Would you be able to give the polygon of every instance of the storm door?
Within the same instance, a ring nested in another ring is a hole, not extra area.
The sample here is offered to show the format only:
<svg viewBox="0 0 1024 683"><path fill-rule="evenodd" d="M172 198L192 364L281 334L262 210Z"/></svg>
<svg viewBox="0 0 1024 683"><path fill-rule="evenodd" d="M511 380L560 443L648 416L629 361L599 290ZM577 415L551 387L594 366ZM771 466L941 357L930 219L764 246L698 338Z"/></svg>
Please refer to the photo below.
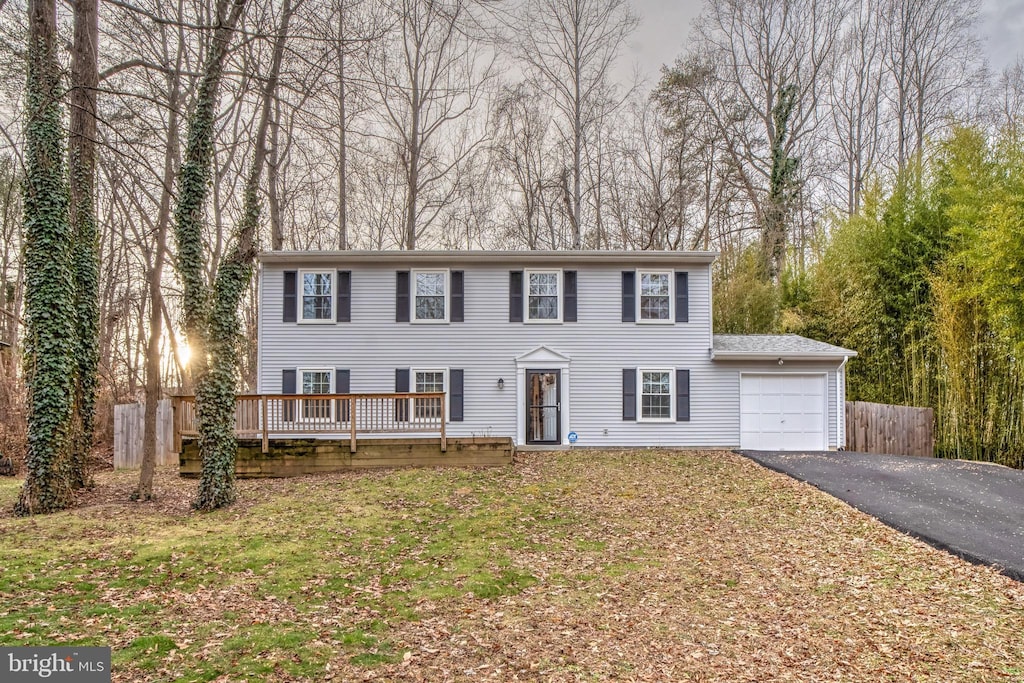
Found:
<svg viewBox="0 0 1024 683"><path fill-rule="evenodd" d="M526 370L526 444L561 444L560 412L560 370Z"/></svg>

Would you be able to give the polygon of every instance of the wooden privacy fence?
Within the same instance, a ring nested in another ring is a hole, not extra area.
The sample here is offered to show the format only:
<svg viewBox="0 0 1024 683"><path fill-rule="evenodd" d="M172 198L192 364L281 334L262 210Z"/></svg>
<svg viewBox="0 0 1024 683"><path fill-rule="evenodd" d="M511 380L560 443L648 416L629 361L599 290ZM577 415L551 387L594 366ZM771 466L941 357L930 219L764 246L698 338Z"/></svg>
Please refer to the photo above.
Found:
<svg viewBox="0 0 1024 683"><path fill-rule="evenodd" d="M442 452L446 450L446 417L445 392L429 392L425 393L241 395L236 398L236 433L238 437L261 438L263 452L269 451L269 439L273 436L331 435L350 439L350 452L357 452L357 437L362 434L397 435L426 432L439 434ZM180 437L198 437L194 396L175 398L174 427L176 451L180 451Z"/></svg>
<svg viewBox="0 0 1024 683"><path fill-rule="evenodd" d="M145 403L115 405L114 410L114 469L141 469L143 453L144 418ZM179 455L175 445L172 404L170 399L162 399L157 403L156 460L157 465L177 464Z"/></svg>
<svg viewBox="0 0 1024 683"><path fill-rule="evenodd" d="M849 402L845 404L846 426L846 450L882 454L909 455L934 457L934 412L932 408L889 405L867 402Z"/></svg>

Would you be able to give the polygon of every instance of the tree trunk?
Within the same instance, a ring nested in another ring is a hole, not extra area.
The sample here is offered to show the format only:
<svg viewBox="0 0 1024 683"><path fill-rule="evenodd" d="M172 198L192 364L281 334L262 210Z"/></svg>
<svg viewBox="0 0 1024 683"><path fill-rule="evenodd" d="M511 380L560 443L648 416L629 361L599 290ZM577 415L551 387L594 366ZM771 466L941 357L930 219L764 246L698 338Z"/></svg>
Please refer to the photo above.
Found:
<svg viewBox="0 0 1024 683"><path fill-rule="evenodd" d="M74 26L70 100L69 179L70 220L73 235L72 252L75 285L77 342L74 405L70 451L70 478L74 489L88 485L87 459L92 447L99 352L98 347L99 303L99 243L94 198L96 167L95 141L97 136L96 101L98 81L98 0L73 0Z"/></svg>
<svg viewBox="0 0 1024 683"><path fill-rule="evenodd" d="M194 507L200 510L211 510L228 505L235 500L235 464L237 445L234 433L240 321L238 315L239 304L250 283L257 252L256 244L260 213L258 190L267 154L266 140L292 9L290 0L284 0L282 8L282 22L276 39L271 67L262 96L262 108L251 170L244 192L242 216L235 230L234 246L219 265L214 286L212 309L210 313L208 339L211 360L208 373L197 389L197 417L201 426L200 443L202 466L199 489Z"/></svg>
<svg viewBox="0 0 1024 683"><path fill-rule="evenodd" d="M64 171L60 70L56 55L56 0L30 0L28 6L29 20L28 69L25 90L26 101L24 211L26 282L25 300L27 329L25 367L28 393L28 446L25 460L27 475L15 509L18 514L46 513L64 509L73 503L73 489L69 478L68 445L74 388L75 348L74 288L71 273L71 231L68 216L68 197Z"/></svg>
<svg viewBox="0 0 1024 683"><path fill-rule="evenodd" d="M340 1L338 7L338 40L336 45L338 64L339 89L338 94L338 124L339 138L338 143L339 163L338 167L339 239L339 249L347 250L349 245L347 219L347 142L346 138L347 120L347 113L344 32L345 28L344 15L344 2Z"/></svg>
<svg viewBox="0 0 1024 683"><path fill-rule="evenodd" d="M180 143L178 110L180 105L181 93L180 69L183 52L183 37L179 27L179 45L174 73L168 79L169 92L168 103L168 139L165 153L162 189L154 244L154 256L147 277L149 293L149 337L146 354L145 408L143 442L143 456L138 487L131 497L135 500L149 501L153 499L153 483L156 461L157 409L161 394L160 368L161 364L160 341L163 330L164 305L161 288L161 281L165 260L167 232L171 219L171 188L176 169Z"/></svg>

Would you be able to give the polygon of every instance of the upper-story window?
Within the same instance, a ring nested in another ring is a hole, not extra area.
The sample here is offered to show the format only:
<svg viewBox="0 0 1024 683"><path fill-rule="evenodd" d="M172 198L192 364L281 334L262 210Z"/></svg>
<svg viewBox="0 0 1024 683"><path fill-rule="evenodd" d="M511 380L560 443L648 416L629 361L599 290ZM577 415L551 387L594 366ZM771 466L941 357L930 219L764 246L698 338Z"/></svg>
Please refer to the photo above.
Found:
<svg viewBox="0 0 1024 683"><path fill-rule="evenodd" d="M650 322L669 322L673 321L672 312L672 272L639 271L639 320Z"/></svg>
<svg viewBox="0 0 1024 683"><path fill-rule="evenodd" d="M301 273L302 288L301 321L329 321L333 320L332 313L333 290L332 272L316 272L306 271Z"/></svg>
<svg viewBox="0 0 1024 683"><path fill-rule="evenodd" d="M413 271L414 291L414 321L442 322L448 320L447 301L447 285L448 275L447 271Z"/></svg>
<svg viewBox="0 0 1024 683"><path fill-rule="evenodd" d="M541 321L556 322L560 321L559 292L560 271L526 271L527 281L527 321Z"/></svg>

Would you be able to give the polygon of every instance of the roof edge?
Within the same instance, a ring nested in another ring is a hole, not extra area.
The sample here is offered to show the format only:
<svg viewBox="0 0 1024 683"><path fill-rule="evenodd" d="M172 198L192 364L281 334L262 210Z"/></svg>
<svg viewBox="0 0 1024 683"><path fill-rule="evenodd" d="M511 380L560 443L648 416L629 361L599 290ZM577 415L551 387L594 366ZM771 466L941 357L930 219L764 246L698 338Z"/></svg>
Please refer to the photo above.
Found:
<svg viewBox="0 0 1024 683"><path fill-rule="evenodd" d="M766 352L726 351L711 349L711 356L712 360L806 360L824 360L850 358L858 356L857 352L852 350L807 352L776 352L772 353Z"/></svg>
<svg viewBox="0 0 1024 683"><path fill-rule="evenodd" d="M274 251L259 253L258 260L263 264L322 264L344 262L387 263L397 261L431 263L456 261L482 263L496 263L513 261L544 262L567 261L593 263L616 261L628 261L642 263L665 263L685 261L690 263L709 264L717 258L719 252L707 251L676 251L572 250L561 251L549 250L427 250L413 251L391 250L386 251L366 250L336 250L332 251Z"/></svg>

